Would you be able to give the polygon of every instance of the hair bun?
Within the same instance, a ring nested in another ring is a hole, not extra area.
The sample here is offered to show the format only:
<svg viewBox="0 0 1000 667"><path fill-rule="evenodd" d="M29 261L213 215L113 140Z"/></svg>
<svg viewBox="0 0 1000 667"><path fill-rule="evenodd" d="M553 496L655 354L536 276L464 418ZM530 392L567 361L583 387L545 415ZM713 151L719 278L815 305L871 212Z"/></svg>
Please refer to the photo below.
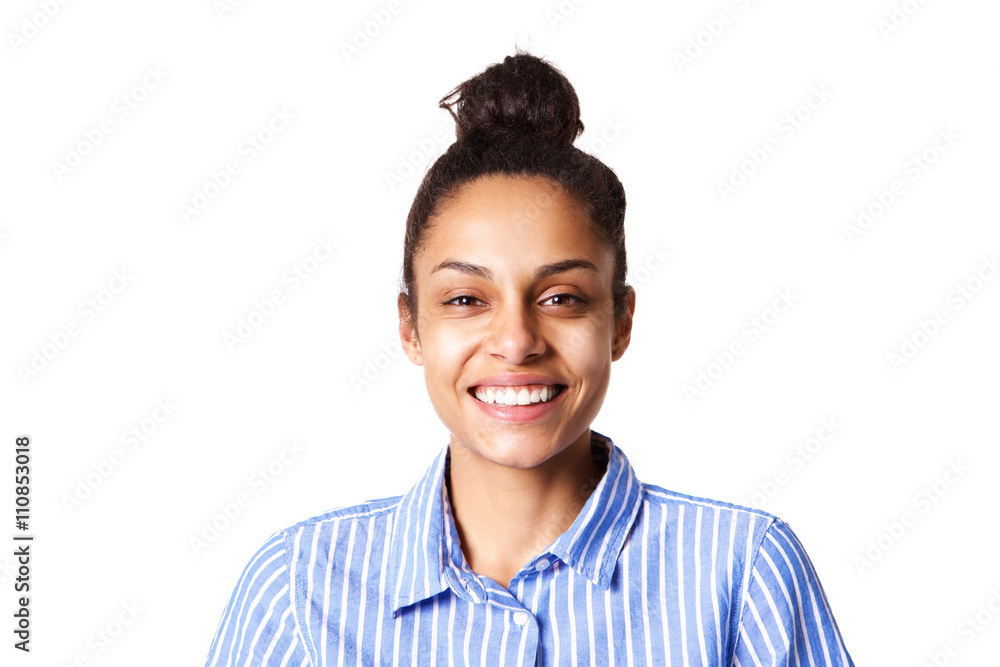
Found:
<svg viewBox="0 0 1000 667"><path fill-rule="evenodd" d="M574 89L566 77L556 68L542 59L527 53L518 52L462 83L440 101L440 106L448 110L455 119L457 140L462 140L478 136L492 140L506 140L525 135L532 135L556 144L571 144L584 129L580 116L579 101Z"/></svg>

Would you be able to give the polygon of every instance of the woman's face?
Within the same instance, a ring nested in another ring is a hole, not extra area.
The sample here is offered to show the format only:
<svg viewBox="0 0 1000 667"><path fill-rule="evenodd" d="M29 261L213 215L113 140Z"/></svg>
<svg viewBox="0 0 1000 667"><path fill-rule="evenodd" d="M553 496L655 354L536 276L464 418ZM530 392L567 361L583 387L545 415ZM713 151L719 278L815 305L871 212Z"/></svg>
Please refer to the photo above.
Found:
<svg viewBox="0 0 1000 667"><path fill-rule="evenodd" d="M417 304L416 331L400 310L400 334L409 359L424 368L426 386L436 412L450 432L452 448L459 447L499 465L517 468L535 467L585 437L605 398L612 362L621 356L629 343L634 294L629 290L629 316L615 326L613 300L613 254L592 230L584 209L549 179L488 176L465 185L432 221L414 263Z"/></svg>

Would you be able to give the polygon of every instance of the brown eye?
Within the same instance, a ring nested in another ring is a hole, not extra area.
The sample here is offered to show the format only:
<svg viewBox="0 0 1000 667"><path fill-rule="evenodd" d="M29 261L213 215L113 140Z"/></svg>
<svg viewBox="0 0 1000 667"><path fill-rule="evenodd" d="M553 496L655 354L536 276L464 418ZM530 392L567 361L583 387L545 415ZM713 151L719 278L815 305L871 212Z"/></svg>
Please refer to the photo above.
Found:
<svg viewBox="0 0 1000 667"><path fill-rule="evenodd" d="M471 295L459 295L443 303L443 305L454 305L466 307L474 305L472 302L483 303L478 299Z"/></svg>
<svg viewBox="0 0 1000 667"><path fill-rule="evenodd" d="M552 296L542 302L544 304L549 301L558 300L558 302L552 305L562 306L573 305L577 303L581 304L585 303L585 300L572 294L563 293Z"/></svg>

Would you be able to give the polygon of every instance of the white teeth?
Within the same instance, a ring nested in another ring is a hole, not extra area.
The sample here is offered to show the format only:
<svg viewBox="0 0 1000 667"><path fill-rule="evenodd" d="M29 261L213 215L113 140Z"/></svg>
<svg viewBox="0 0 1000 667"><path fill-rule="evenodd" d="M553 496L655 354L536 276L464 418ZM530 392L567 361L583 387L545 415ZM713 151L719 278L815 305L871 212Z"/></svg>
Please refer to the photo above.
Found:
<svg viewBox="0 0 1000 667"><path fill-rule="evenodd" d="M540 388L536 386L515 388L485 388L477 387L474 392L475 397L482 402L502 406L516 406L533 404L550 400L558 394L559 390L554 386L545 386Z"/></svg>

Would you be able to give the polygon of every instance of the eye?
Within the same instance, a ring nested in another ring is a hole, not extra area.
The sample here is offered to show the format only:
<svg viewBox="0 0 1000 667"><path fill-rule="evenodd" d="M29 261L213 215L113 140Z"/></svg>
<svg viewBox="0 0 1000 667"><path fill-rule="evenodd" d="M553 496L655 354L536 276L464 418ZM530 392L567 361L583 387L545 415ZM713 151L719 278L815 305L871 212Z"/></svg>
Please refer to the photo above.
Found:
<svg viewBox="0 0 1000 667"><path fill-rule="evenodd" d="M558 302L553 304L559 306L566 306L586 303L584 299L568 293L560 293L552 296L541 302L543 304L553 300L558 300Z"/></svg>
<svg viewBox="0 0 1000 667"><path fill-rule="evenodd" d="M468 307L474 305L472 302L483 303L479 299L471 295L459 295L443 303L443 305L454 305L462 307Z"/></svg>

